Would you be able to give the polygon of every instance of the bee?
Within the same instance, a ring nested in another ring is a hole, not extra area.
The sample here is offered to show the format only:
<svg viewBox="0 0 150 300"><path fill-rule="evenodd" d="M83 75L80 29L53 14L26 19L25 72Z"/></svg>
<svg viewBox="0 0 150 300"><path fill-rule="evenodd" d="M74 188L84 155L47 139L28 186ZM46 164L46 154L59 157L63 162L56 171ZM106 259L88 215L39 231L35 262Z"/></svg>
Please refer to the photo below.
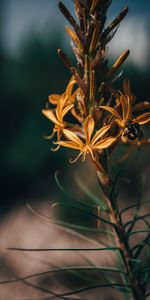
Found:
<svg viewBox="0 0 150 300"><path fill-rule="evenodd" d="M129 140L133 140L138 139L140 141L143 137L143 133L139 124L140 123L132 123L131 119L130 121L129 119L126 123L126 124L125 128L124 133L123 135L128 137Z"/></svg>

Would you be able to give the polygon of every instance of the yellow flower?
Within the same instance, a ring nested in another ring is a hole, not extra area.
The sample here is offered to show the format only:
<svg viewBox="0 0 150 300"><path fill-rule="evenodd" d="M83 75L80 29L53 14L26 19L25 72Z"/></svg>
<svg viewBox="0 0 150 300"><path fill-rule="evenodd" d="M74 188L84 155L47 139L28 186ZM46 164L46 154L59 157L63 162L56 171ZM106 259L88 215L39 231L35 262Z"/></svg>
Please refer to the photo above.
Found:
<svg viewBox="0 0 150 300"><path fill-rule="evenodd" d="M74 103L74 107L71 109L71 113L73 116L73 117L77 119L79 123L83 123L84 118L86 115L86 111L84 95L82 90L80 89L82 88L77 88L73 94L71 98L72 99L72 103Z"/></svg>
<svg viewBox="0 0 150 300"><path fill-rule="evenodd" d="M71 110L71 115L72 113L73 117L77 119L79 123L83 123L83 119L86 114L86 110L84 96L83 92L80 87L76 88L73 92L74 87L76 83L74 76L72 76L67 87L65 92L62 94L61 95L57 94L51 94L49 97L49 102L54 105L57 105L60 100L62 102L64 106L67 106L71 104L75 104Z"/></svg>
<svg viewBox="0 0 150 300"><path fill-rule="evenodd" d="M49 97L49 102L52 104L56 105L56 108L54 109L43 109L42 111L43 115L47 117L51 122L55 124L53 131L51 135L46 137L49 139L53 137L56 132L57 134L57 138L59 141L62 134L62 131L65 127L67 124L64 120L65 115L74 107L73 103L74 97L72 100L72 91L74 86L76 82L74 78L74 76L72 76L66 89L64 93L59 95L60 94L51 94Z"/></svg>
<svg viewBox="0 0 150 300"><path fill-rule="evenodd" d="M87 154L89 154L93 161L97 160L94 154L94 151L102 150L107 148L111 146L116 140L116 138L110 136L106 137L103 136L108 132L109 128L110 130L110 125L105 126L98 130L92 138L92 134L94 130L94 121L90 114L86 119L84 123L85 142L84 142L73 132L67 129L64 129L63 132L64 135L67 140L68 141L56 141L58 142L54 143L62 146L80 151L79 155L77 157L73 162L75 162L82 154L82 157L83 161L84 161Z"/></svg>
<svg viewBox="0 0 150 300"><path fill-rule="evenodd" d="M109 112L115 117L115 121L118 125L120 129L120 133L123 137L127 136L130 140L134 140L137 138L140 140L142 136L142 132L140 128L140 125L144 125L150 121L150 112L147 112L135 118L133 117L132 110L133 110L132 105L133 101L131 96L123 94L124 93L120 92L120 96L118 100L119 100L119 104L117 101L117 105L116 108L114 108L107 106L101 106L99 107ZM120 105L121 107L121 113L120 110Z"/></svg>
<svg viewBox="0 0 150 300"><path fill-rule="evenodd" d="M76 82L75 78L73 77L75 76L72 76L66 89L64 93L59 95L60 94L51 94L49 97L49 102L52 104L57 105L58 101L62 101L65 105L65 103L68 104L67 102L69 102L69 104L73 102L73 101L71 102L72 97L72 93L74 86Z"/></svg>
<svg viewBox="0 0 150 300"><path fill-rule="evenodd" d="M69 111L73 106L73 104L67 105L69 106L64 107L64 101L63 97L62 99L59 99L57 106L55 110L49 109L43 109L42 112L51 122L55 124L54 129L53 127L53 132L51 136L48 137L51 138L53 137L56 132L57 134L57 138L59 141L62 134L63 129L65 128L66 122L63 121L64 117Z"/></svg>

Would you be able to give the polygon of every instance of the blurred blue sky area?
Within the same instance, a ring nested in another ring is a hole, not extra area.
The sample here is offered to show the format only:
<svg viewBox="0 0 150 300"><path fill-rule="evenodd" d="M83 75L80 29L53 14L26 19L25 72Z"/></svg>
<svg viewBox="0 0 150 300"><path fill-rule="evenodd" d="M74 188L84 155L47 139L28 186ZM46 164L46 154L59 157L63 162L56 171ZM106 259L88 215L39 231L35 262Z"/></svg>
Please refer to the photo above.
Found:
<svg viewBox="0 0 150 300"><path fill-rule="evenodd" d="M12 56L18 55L18 53L25 45L26 39L32 34L39 36L45 42L57 33L63 34L64 40L64 48L69 49L68 45L69 45L64 29L66 21L59 11L57 6L58 0L1 0L2 6L2 19L1 17L2 25L2 47L5 53ZM150 1L148 0L141 1L141 0L114 0L109 11L108 20L109 23L112 19L124 6L129 5L130 9L129 13L125 20L124 20L110 46L109 53L110 55L119 55L121 51L125 50L128 47L131 51L130 60L139 67L144 67L144 68L150 64L149 60L150 40L149 33L150 23L149 19L150 15ZM73 0L62 0L72 12L73 8Z"/></svg>

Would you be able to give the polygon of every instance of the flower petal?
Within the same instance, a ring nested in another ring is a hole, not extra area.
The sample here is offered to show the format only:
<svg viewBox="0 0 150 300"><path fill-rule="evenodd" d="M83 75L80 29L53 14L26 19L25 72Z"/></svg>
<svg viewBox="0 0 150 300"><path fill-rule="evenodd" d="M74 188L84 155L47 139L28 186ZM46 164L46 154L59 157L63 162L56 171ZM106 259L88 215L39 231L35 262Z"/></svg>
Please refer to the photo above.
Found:
<svg viewBox="0 0 150 300"><path fill-rule="evenodd" d="M91 142L92 145L94 145L97 141L98 140L110 129L110 125L107 125L101 128L101 129L97 131L93 138Z"/></svg>
<svg viewBox="0 0 150 300"><path fill-rule="evenodd" d="M51 121L55 124L57 125L61 125L60 124L56 118L54 112L51 110L43 109L42 112L44 116L45 116Z"/></svg>
<svg viewBox="0 0 150 300"><path fill-rule="evenodd" d="M122 106L123 121L124 123L125 124L127 120L131 118L132 110L132 105L129 97L127 97L121 93L120 97L119 99Z"/></svg>
<svg viewBox="0 0 150 300"><path fill-rule="evenodd" d="M84 124L85 136L87 145L88 144L90 143L91 137L92 134L94 129L94 124L95 126L93 118L92 118L90 114L86 119Z"/></svg>
<svg viewBox="0 0 150 300"><path fill-rule="evenodd" d="M64 129L63 132L64 136L69 140L76 144L77 146L82 148L84 145L80 138L74 133L71 131L67 129Z"/></svg>
<svg viewBox="0 0 150 300"><path fill-rule="evenodd" d="M143 125L149 122L150 122L150 112L148 112L146 113L141 115L134 119L133 122L136 122L140 124L141 125Z"/></svg>
<svg viewBox="0 0 150 300"><path fill-rule="evenodd" d="M135 95L132 94L131 89L131 83L129 79L127 78L125 78L123 82L123 86L124 94L129 97L130 97L131 102L134 103L136 99Z"/></svg>
<svg viewBox="0 0 150 300"><path fill-rule="evenodd" d="M74 107L71 111L72 116L78 120L80 124L81 122L82 124L83 118L82 117L78 115Z"/></svg>
<svg viewBox="0 0 150 300"><path fill-rule="evenodd" d="M73 108L73 106L75 105L71 104L69 105L63 109L62 116L63 117L67 114L69 110Z"/></svg>
<svg viewBox="0 0 150 300"><path fill-rule="evenodd" d="M98 106L101 108L109 112L114 115L117 119L121 121L122 120L120 115L119 114L114 108L107 106Z"/></svg>
<svg viewBox="0 0 150 300"><path fill-rule="evenodd" d="M55 110L57 118L60 123L62 123L63 117L63 113L64 99L65 95L63 93L63 95L59 100L57 104L56 110Z"/></svg>
<svg viewBox="0 0 150 300"><path fill-rule="evenodd" d="M58 141L53 143L64 147L65 147L77 150L80 150L80 146L79 146L73 142L69 141Z"/></svg>
<svg viewBox="0 0 150 300"><path fill-rule="evenodd" d="M53 94L49 95L48 100L49 98L49 102L55 105L57 105L59 100L61 100L63 104L64 105L66 101L71 95L74 84L75 86L76 81L73 75L70 80L68 86L67 84L66 91L64 93L59 95L60 94Z"/></svg>
<svg viewBox="0 0 150 300"><path fill-rule="evenodd" d="M117 138L112 137L108 137L104 139L103 139L95 144L93 147L94 147L94 149L100 150L105 149L111 146L117 139Z"/></svg>
<svg viewBox="0 0 150 300"><path fill-rule="evenodd" d="M57 105L58 102L61 97L61 95L55 94L51 94L50 96L49 94L48 100L49 98L49 102L55 105Z"/></svg>
<svg viewBox="0 0 150 300"><path fill-rule="evenodd" d="M75 78L73 77L75 76L72 76L66 89L66 92L65 92L68 97L71 96L73 88L76 82Z"/></svg>

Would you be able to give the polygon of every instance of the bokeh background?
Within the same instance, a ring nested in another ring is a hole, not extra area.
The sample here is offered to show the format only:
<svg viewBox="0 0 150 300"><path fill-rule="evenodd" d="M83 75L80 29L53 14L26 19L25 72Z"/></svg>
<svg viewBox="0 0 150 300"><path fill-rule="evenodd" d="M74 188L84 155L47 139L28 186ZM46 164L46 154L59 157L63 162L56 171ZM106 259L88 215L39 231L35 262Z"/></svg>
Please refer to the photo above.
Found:
<svg viewBox="0 0 150 300"><path fill-rule="evenodd" d="M56 186L54 183L54 174L55 170L60 169L65 173L68 167L67 163L66 150L62 150L56 153L50 151L51 143L43 138L44 135L50 134L52 128L49 122L41 115L41 110L46 104L48 95L52 93L62 93L70 76L57 55L57 48L61 48L73 59L70 44L64 29L66 21L57 8L57 0L0 0L0 80L1 92L0 127L1 131L0 146L1 151L0 160L0 186L1 200L0 209L3 214L9 211L15 205L19 205L27 199L33 198L37 200L57 194ZM128 76L132 81L133 90L136 94L139 100L149 100L149 96L150 61L149 57L150 47L150 1L132 0L128 1L120 0L114 0L108 16L108 23L125 5L129 4L130 10L128 15L121 25L113 41L109 44L108 55L110 59L110 64L116 59L121 52L128 48L132 51L130 57L123 68L124 74ZM72 10L73 5L71 0L62 1Z"/></svg>

